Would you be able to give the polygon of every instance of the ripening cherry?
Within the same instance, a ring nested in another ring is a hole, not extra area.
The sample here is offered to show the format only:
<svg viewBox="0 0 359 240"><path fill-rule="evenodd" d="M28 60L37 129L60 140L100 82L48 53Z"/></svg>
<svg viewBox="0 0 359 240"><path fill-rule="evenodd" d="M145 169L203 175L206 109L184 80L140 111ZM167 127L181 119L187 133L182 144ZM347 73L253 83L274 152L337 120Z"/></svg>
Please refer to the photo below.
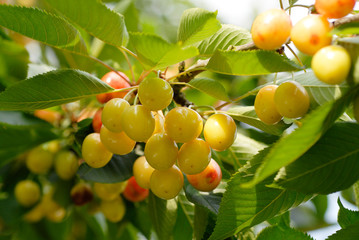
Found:
<svg viewBox="0 0 359 240"><path fill-rule="evenodd" d="M60 150L55 156L54 163L54 167L57 174L60 178L64 180L68 180L72 178L76 173L78 169L78 159L77 157L72 151L68 150Z"/></svg>
<svg viewBox="0 0 359 240"><path fill-rule="evenodd" d="M108 130L105 126L102 126L100 134L100 137L101 141L106 148L111 152L115 154L122 155L124 155L130 153L134 148L136 144L136 142L127 136L125 132L124 131L120 132L112 132Z"/></svg>
<svg viewBox="0 0 359 240"><path fill-rule="evenodd" d="M49 109L39 109L34 111L34 116L35 116L52 124L58 124L62 116L61 115L59 112Z"/></svg>
<svg viewBox="0 0 359 240"><path fill-rule="evenodd" d="M237 128L233 118L226 114L222 113L217 113L210 116L207 120L204 126L204 130L203 131L205 139L211 148L217 151L223 151L227 149L232 145L236 138L237 134Z"/></svg>
<svg viewBox="0 0 359 240"><path fill-rule="evenodd" d="M322 48L318 51L313 57L311 64L313 71L318 79L323 82L329 84L339 84L343 82L347 77L349 73L351 66L351 59L349 54L345 48L341 46L337 45L333 45Z"/></svg>
<svg viewBox="0 0 359 240"><path fill-rule="evenodd" d="M37 202L39 201L40 197L41 194L39 185L33 181L29 180L24 180L19 182L18 182L15 187L14 194L15 192L15 197L19 204L23 206L28 207L33 205Z"/></svg>
<svg viewBox="0 0 359 240"><path fill-rule="evenodd" d="M101 114L102 115L103 108L99 108L94 115L92 122L92 125L94 132L99 133L100 133L100 131L102 124Z"/></svg>
<svg viewBox="0 0 359 240"><path fill-rule="evenodd" d="M319 14L321 14L328 18L339 18L343 17L347 15L351 12L353 11L356 1L357 0L316 0L315 3L315 8Z"/></svg>
<svg viewBox="0 0 359 240"><path fill-rule="evenodd" d="M255 111L259 119L263 122L269 125L271 125L275 124L281 120L282 116L278 111L275 104L274 99L275 92L279 86L275 85L267 85L260 89L256 96L254 105Z"/></svg>
<svg viewBox="0 0 359 240"><path fill-rule="evenodd" d="M153 193L158 197L167 200L171 199L177 196L182 188L184 183L184 180L182 172L174 165L172 167L166 170L154 170L154 171L151 176L150 183L150 188Z"/></svg>
<svg viewBox="0 0 359 240"><path fill-rule="evenodd" d="M148 189L150 188L150 178L154 170L154 169L147 161L144 155L135 160L133 167L133 174L135 179L139 186L143 188Z"/></svg>
<svg viewBox="0 0 359 240"><path fill-rule="evenodd" d="M127 108L123 113L121 119L121 126L123 130L129 137L137 142L146 142L151 136L155 128L155 119L153 115L150 110L141 105L134 105Z"/></svg>
<svg viewBox="0 0 359 240"><path fill-rule="evenodd" d="M277 109L280 114L285 117L290 118L296 118L304 116L307 112L309 108L310 104L310 99L308 94L304 87L297 82L293 81L288 81L281 84L277 89L274 96L274 101Z"/></svg>
<svg viewBox="0 0 359 240"><path fill-rule="evenodd" d="M187 178L190 184L195 188L200 191L210 192L211 191L215 189L219 184L222 178L222 174L221 169L217 162L214 160L212 158L208 166L201 172L197 174L193 175L187 175Z"/></svg>
<svg viewBox="0 0 359 240"><path fill-rule="evenodd" d="M196 174L202 172L206 168L209 163L211 159L211 149L209 144L205 141L199 138L198 138L191 141L184 143L181 147L178 153L178 166L183 173L188 174Z"/></svg>
<svg viewBox="0 0 359 240"><path fill-rule="evenodd" d="M291 39L298 50L308 55L313 55L320 49L331 44L332 39L331 32L332 28L327 18L321 15L315 14L311 14L313 15L306 16L293 26L291 33Z"/></svg>
<svg viewBox="0 0 359 240"><path fill-rule="evenodd" d="M154 111L161 110L167 107L171 103L173 96L173 90L170 84L166 81L160 78L147 78L139 84L138 94L141 104L150 110Z"/></svg>
<svg viewBox="0 0 359 240"><path fill-rule="evenodd" d="M26 165L28 169L32 172L36 174L44 174L48 172L52 166L53 165L54 153L49 150L44 143L43 145L38 146L30 151L28 154L26 158Z"/></svg>
<svg viewBox="0 0 359 240"><path fill-rule="evenodd" d="M251 32L253 41L257 47L262 49L269 50L275 50L279 48L288 41L290 34L292 26L291 20L288 14L284 10L280 9L272 9L264 12L257 16L254 21L252 25Z"/></svg>
<svg viewBox="0 0 359 240"><path fill-rule="evenodd" d="M113 155L113 153L108 150L107 149L103 144L101 141L99 133L92 133L88 135L87 135L83 142L82 147L82 156L85 161L90 167L95 168L100 168L106 165L111 159Z"/></svg>
<svg viewBox="0 0 359 240"><path fill-rule="evenodd" d="M123 130L120 123L120 120L124 111L128 108L130 107L130 105L126 100L119 98L114 98L107 102L104 107L102 113L102 118L101 116L102 123L106 128L112 132L120 132Z"/></svg>
<svg viewBox="0 0 359 240"><path fill-rule="evenodd" d="M125 180L124 182L112 183L101 183L95 182L93 186L94 191L97 196L101 199L104 200L109 200L107 201L113 200L119 196L124 190L127 184L127 183Z"/></svg>
<svg viewBox="0 0 359 240"><path fill-rule="evenodd" d="M147 162L154 168L160 170L164 170L169 168L175 163L177 159L178 149L176 142L167 136L167 134L162 133L158 133L151 136L146 143L144 152Z"/></svg>
<svg viewBox="0 0 359 240"><path fill-rule="evenodd" d="M81 182L73 186L70 192L71 199L74 204L78 206L81 206L86 204L92 201L93 199L93 193L91 188L87 183Z"/></svg>
<svg viewBox="0 0 359 240"><path fill-rule="evenodd" d="M127 88L130 87L129 80L129 79L124 73L120 72L115 73L117 72L112 71L104 75L101 79L104 82L111 86L112 88L117 89ZM114 98L122 98L129 92L127 91L123 91L119 92L116 92L100 94L96 96L98 101L103 104Z"/></svg>
<svg viewBox="0 0 359 240"><path fill-rule="evenodd" d="M137 202L142 201L147 198L149 194L149 190L141 187L137 182L134 176L133 176L128 179L126 187L124 191L123 192L123 196L129 201L133 202Z"/></svg>
<svg viewBox="0 0 359 240"><path fill-rule="evenodd" d="M199 136L203 128L203 121L200 115L195 111L186 107L178 107L169 111L165 117L165 130L169 137L175 141L179 143L184 143L193 140Z"/></svg>
<svg viewBox="0 0 359 240"><path fill-rule="evenodd" d="M101 203L100 207L101 211L108 220L112 222L119 222L124 217L126 210L125 204L121 196L119 196L113 200L107 201L105 200L101 201Z"/></svg>

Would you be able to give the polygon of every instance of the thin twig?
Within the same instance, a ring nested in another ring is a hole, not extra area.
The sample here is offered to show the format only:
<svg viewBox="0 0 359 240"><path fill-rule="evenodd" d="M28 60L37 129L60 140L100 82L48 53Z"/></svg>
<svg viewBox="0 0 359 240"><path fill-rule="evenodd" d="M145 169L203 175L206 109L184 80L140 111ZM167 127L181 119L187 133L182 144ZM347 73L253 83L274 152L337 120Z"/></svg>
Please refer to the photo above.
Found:
<svg viewBox="0 0 359 240"><path fill-rule="evenodd" d="M359 22L359 14L357 14L352 16L346 17L345 17L338 19L332 23L333 27L337 27L342 25L345 24L353 22Z"/></svg>

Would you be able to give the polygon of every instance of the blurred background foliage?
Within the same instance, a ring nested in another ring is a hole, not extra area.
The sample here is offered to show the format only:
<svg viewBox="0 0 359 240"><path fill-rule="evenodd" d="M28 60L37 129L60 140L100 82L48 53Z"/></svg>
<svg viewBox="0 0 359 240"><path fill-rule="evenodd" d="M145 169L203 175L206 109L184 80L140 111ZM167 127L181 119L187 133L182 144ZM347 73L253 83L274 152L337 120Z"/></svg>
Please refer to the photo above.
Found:
<svg viewBox="0 0 359 240"><path fill-rule="evenodd" d="M104 229L105 219L99 215L89 216L84 208L78 208L66 221L59 223L54 223L44 220L35 224L30 224L23 222L15 226L16 220L24 213L25 209L19 208L14 198L8 198L2 193L9 189L13 189L15 183L29 173L26 169L13 167L23 160L19 157L14 161L0 168L0 184L3 188L0 194L0 239L105 239ZM54 68L72 68L84 70L100 77L109 71L105 67L89 58L50 47L0 27L0 92L15 83L34 75L48 71ZM154 33L174 44L177 40L177 28L183 10L197 6L189 0L123 0L119 1L103 0L108 7L124 15L128 32L139 32ZM335 220L326 218L328 207L328 196L320 195L310 201L291 211L292 225L302 231L310 231L335 224ZM120 69L130 77L129 65L120 50L94 38L84 31L81 31L82 36L85 40L90 54L116 69ZM220 81L227 91L229 97L233 99L246 93L267 80L257 76L229 76L206 72L201 75ZM115 224L108 223L105 231L114 232L123 239L136 239L139 235L133 223L123 222L119 230ZM217 100L194 89L186 89L185 94L188 99L197 105L221 105ZM127 201L128 217L142 221L150 220L144 203L134 204ZM241 124L241 132L262 143L269 144L277 138ZM52 11L43 0L0 0L1 4L13 4L36 7ZM129 56L136 79L141 73L143 68L135 59ZM342 192L340 196L350 203L354 203L354 195L351 188ZM241 105L252 106L254 101L254 95L241 101ZM176 65L167 70L168 76L176 74L178 70ZM130 210L134 208L138 208L143 215L139 216L132 216ZM15 229L22 229L14 235L10 235ZM143 227L150 223L145 222L138 225ZM133 49L130 43L127 48ZM269 76L272 80L275 76ZM87 104L86 100L83 104Z"/></svg>

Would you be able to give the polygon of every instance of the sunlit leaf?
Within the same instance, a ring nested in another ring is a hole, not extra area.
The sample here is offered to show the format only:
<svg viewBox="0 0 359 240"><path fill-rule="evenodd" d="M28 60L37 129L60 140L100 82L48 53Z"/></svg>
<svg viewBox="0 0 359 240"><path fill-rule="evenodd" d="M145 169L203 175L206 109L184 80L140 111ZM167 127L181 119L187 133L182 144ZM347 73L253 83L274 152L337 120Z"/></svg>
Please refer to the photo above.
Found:
<svg viewBox="0 0 359 240"><path fill-rule="evenodd" d="M223 50L227 50L231 46L237 46L242 45L248 43L252 41L251 35L248 30L239 27L234 25L224 24L221 29L214 34L210 37L200 42L198 46L199 51L202 56L209 56L213 54L217 49Z"/></svg>
<svg viewBox="0 0 359 240"><path fill-rule="evenodd" d="M309 199L310 196L292 191L267 187L272 181L272 177L270 177L256 185L250 188L243 188L242 184L252 180L255 172L265 156L269 152L270 148L267 148L259 153L244 167L238 172L233 175L228 184L220 205L216 226L213 233L210 238L211 240L224 239L243 230L258 224L290 209Z"/></svg>
<svg viewBox="0 0 359 240"><path fill-rule="evenodd" d="M56 70L42 74L17 83L8 88L0 94L0 110L26 110L43 109L62 104L71 102L102 93L109 92L113 90L112 88L94 76L82 71L74 70Z"/></svg>
<svg viewBox="0 0 359 240"><path fill-rule="evenodd" d="M27 8L23 7L0 4L0 25L26 36L55 47L79 53L86 54L86 49L81 39L78 31L63 19L57 16L48 13L42 10L34 8Z"/></svg>
<svg viewBox="0 0 359 240"><path fill-rule="evenodd" d="M212 79L201 77L192 80L188 83L190 86L211 96L217 99L225 101L230 101L230 100L222 84L218 81Z"/></svg>
<svg viewBox="0 0 359 240"><path fill-rule="evenodd" d="M212 71L219 73L231 75L261 75L279 72L290 71L295 71L303 68L293 62L287 58L273 51L256 50L246 51L227 51L217 50L210 59L210 60L206 67L207 70Z"/></svg>
<svg viewBox="0 0 359 240"><path fill-rule="evenodd" d="M218 12L211 12L203 9L197 8L193 8L185 11L182 15L178 31L178 41L183 43L185 45L189 45L198 42L207 38L208 37L212 36L215 32L221 28L220 22L216 18Z"/></svg>
<svg viewBox="0 0 359 240"><path fill-rule="evenodd" d="M106 5L102 4L101 1L93 0L78 0L74 1L70 0L46 0L49 4L57 10L61 12L64 16L84 29L94 36L104 41L105 42L115 46L122 46L127 42L128 36L124 21L124 17L120 14L107 8Z"/></svg>

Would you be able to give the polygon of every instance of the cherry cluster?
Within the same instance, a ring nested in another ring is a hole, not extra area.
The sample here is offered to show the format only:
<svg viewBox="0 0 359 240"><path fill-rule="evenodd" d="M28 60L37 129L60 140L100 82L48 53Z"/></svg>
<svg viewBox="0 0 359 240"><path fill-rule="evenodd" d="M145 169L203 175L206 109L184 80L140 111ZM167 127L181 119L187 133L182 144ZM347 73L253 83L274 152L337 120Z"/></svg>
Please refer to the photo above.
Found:
<svg viewBox="0 0 359 240"><path fill-rule="evenodd" d="M149 189L160 198L169 199L176 197L182 188L184 183L183 172L187 177L188 181L197 189L201 191L211 191L217 187L222 177L221 169L217 163L211 156L211 149L218 151L223 151L230 147L235 140L237 128L234 121L229 115L222 113L216 113L210 116L204 125L201 115L196 111L188 107L176 106L171 109L168 108L173 99L173 90L169 82L159 77L145 78L138 86L137 95L132 105L122 97L110 95L102 95L102 99L108 100L102 109L95 114L93 125L95 132L88 135L84 140L82 146L82 156L86 163L93 168L99 168L105 166L111 159L113 154L124 155L132 152L138 142L145 142L144 155L140 157L134 162L133 171L135 180L142 189ZM105 77L101 79L111 85ZM140 104L135 103L137 97ZM200 138L203 131L204 139Z"/></svg>
<svg viewBox="0 0 359 240"><path fill-rule="evenodd" d="M337 45L332 45L332 32L333 26L328 19L342 18L352 12L356 2L355 0L316 0L314 5L316 14L311 14L303 18L293 26L289 15L283 9L271 9L257 16L253 23L251 30L253 41L258 48L266 50L275 50L281 48L283 44L287 44L291 40L298 50L305 54L313 57L311 65L313 71L317 78L321 81L328 84L339 84L347 79L351 66L351 59L349 54L344 47ZM279 86L271 85L263 87L258 93L255 103L255 109L258 116L262 121L268 124L274 124L281 120L282 116L289 118L296 118L301 117L308 111L309 105L309 97L304 88L294 81L288 81Z"/></svg>

